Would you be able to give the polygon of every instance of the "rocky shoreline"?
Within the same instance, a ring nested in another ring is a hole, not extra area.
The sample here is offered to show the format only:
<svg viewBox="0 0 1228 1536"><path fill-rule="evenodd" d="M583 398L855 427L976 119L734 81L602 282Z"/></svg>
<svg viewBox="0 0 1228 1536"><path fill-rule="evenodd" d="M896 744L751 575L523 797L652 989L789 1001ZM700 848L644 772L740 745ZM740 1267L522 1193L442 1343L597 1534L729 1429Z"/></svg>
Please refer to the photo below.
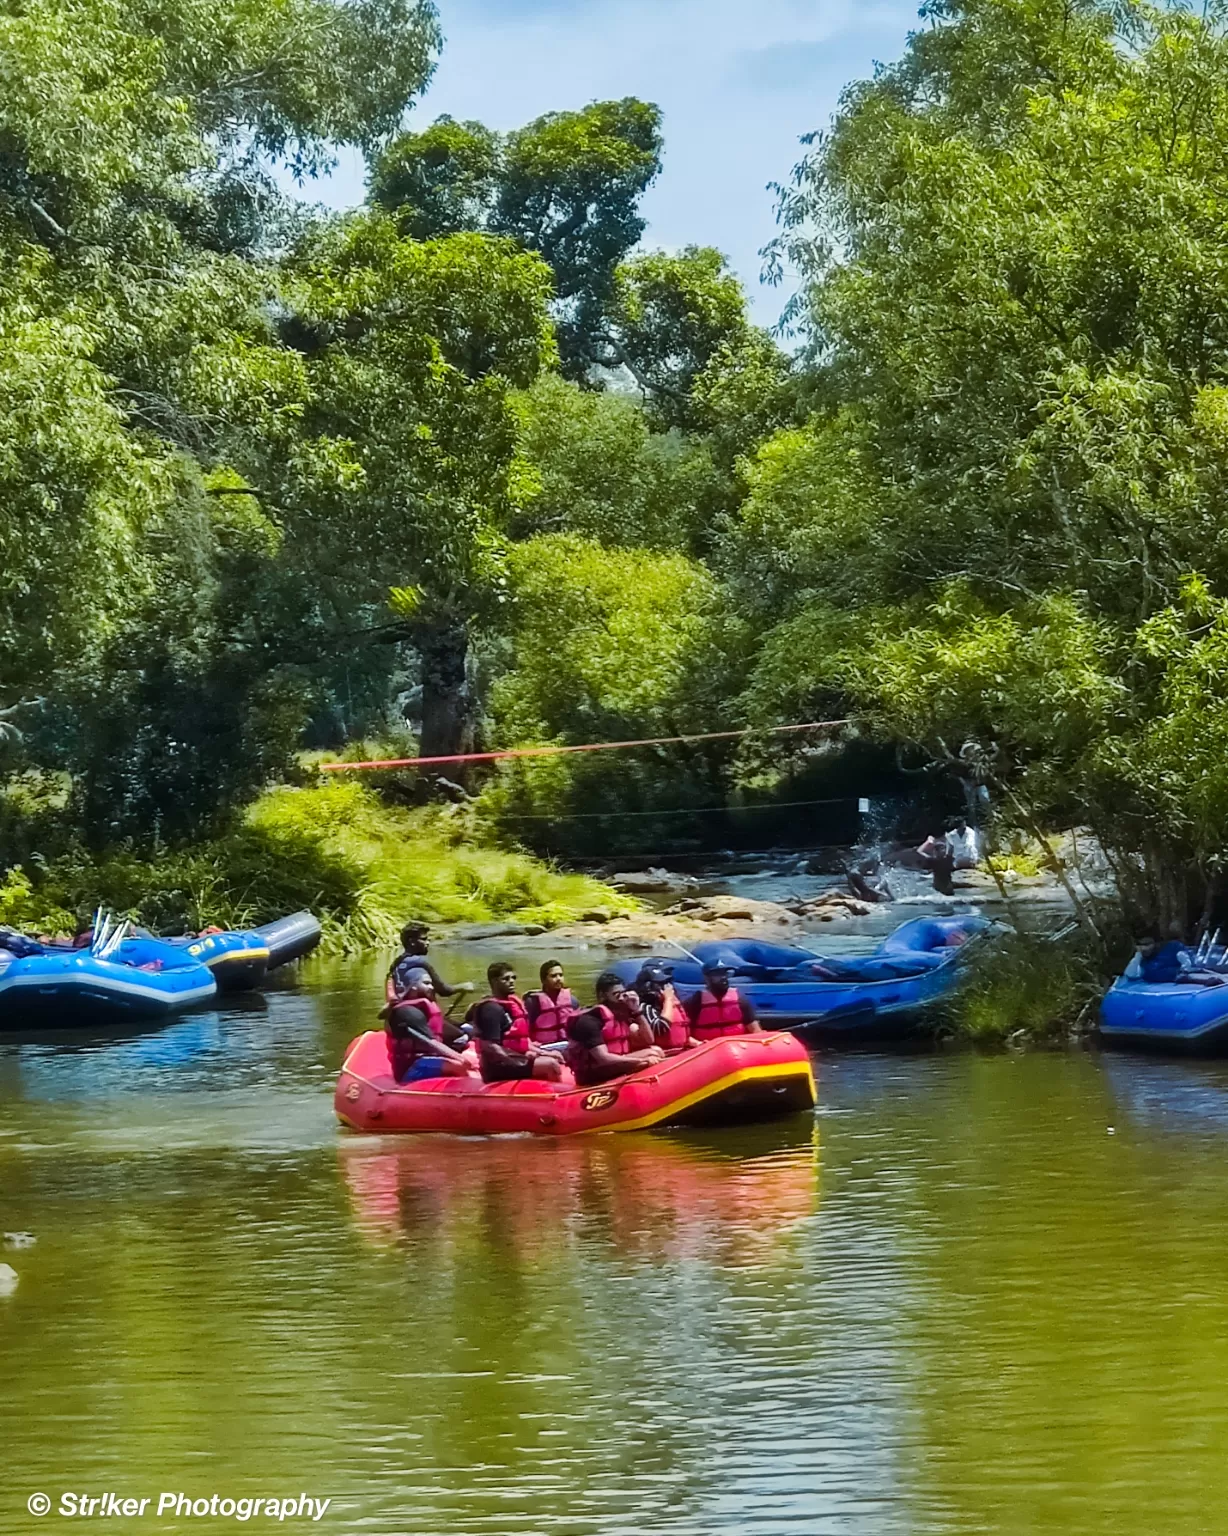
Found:
<svg viewBox="0 0 1228 1536"><path fill-rule="evenodd" d="M1012 905L1068 904L1066 895L1054 873L1003 877L1008 901L1004 904L1000 885L987 870L959 871L953 898L926 892L889 903L871 904L835 888L813 896L779 902L732 894L686 895L667 907L622 914L600 906L582 914L578 920L551 927L513 922L458 925L441 931L441 936L454 941L475 942L504 938L539 940L545 945L601 946L611 951L652 951L664 942L686 948L700 941L751 935L786 943L798 941L822 925L839 924L876 914L897 914L901 923L921 905L957 908L972 904L1005 910ZM662 872L653 871L653 895L663 890ZM687 882L692 889L701 882Z"/></svg>

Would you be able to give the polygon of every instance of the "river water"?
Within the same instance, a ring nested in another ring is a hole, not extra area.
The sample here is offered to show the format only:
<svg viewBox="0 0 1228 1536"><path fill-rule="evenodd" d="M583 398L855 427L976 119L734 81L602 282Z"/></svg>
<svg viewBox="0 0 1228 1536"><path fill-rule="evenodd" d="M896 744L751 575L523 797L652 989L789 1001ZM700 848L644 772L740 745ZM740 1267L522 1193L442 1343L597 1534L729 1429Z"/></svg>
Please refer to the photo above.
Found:
<svg viewBox="0 0 1228 1536"><path fill-rule="evenodd" d="M0 1533L44 1531L84 1522L26 1514L31 1492L286 1498L304 1493L333 1500L317 1528L382 1536L578 1536L1000 1532L1179 1536L1223 1529L1228 1386L1228 1070L1095 1055L851 1054L821 1057L819 1115L771 1127L692 1136L656 1133L561 1143L363 1139L339 1133L331 1117L331 1084L344 1044L369 1018L381 973L373 964L316 962L262 999L125 1039L0 1039L0 1229L37 1239L0 1252L19 1280L0 1306ZM106 1520L106 1530L235 1529L224 1519L153 1516ZM304 1528L258 1516L244 1529ZM488 957L447 955L452 971Z"/></svg>

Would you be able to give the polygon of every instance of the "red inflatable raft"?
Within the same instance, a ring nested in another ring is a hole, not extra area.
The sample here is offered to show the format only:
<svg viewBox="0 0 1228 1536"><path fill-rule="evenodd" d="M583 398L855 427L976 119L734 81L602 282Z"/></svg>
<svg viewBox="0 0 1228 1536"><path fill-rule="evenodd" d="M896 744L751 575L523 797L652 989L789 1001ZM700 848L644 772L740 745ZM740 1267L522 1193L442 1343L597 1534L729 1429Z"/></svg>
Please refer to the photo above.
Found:
<svg viewBox="0 0 1228 1536"><path fill-rule="evenodd" d="M803 1045L789 1033L769 1033L723 1038L597 1088L581 1088L532 1080L486 1084L476 1077L422 1079L402 1087L392 1077L385 1033L369 1032L352 1043L341 1070L335 1094L335 1110L342 1123L362 1132L443 1132L472 1135L517 1133L556 1136L604 1130L625 1131L665 1125L708 1125L768 1119L812 1108L816 1098L810 1059Z"/></svg>

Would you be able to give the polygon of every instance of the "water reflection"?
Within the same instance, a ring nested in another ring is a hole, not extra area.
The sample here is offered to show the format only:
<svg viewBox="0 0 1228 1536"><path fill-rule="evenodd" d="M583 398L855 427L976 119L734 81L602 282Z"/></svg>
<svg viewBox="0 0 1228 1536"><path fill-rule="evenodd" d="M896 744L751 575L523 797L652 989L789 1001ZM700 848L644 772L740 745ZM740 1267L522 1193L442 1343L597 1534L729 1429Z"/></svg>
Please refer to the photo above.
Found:
<svg viewBox="0 0 1228 1536"><path fill-rule="evenodd" d="M1209 1132L1221 1137L1228 1133L1228 1061L1164 1061L1106 1052L1103 1061L1103 1070L1115 1100L1125 1117L1138 1126L1169 1133Z"/></svg>
<svg viewBox="0 0 1228 1536"><path fill-rule="evenodd" d="M594 1239L628 1256L664 1261L698 1259L730 1266L758 1263L776 1242L817 1212L819 1183L818 1140L809 1116L800 1126L768 1128L738 1155L708 1140L664 1136L568 1138L557 1142L473 1141L442 1137L395 1143L346 1140L338 1151L357 1229L374 1245L384 1247L402 1240L451 1247L478 1240L524 1262L545 1252L556 1253Z"/></svg>

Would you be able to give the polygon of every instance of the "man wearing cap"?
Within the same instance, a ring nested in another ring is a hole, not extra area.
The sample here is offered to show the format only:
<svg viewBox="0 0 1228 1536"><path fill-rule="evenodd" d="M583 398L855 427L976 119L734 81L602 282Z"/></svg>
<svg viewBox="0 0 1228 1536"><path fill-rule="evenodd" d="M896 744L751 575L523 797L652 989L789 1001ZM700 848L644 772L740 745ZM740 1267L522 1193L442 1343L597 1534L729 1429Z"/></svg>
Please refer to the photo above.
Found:
<svg viewBox="0 0 1228 1536"><path fill-rule="evenodd" d="M648 964L641 969L634 983L634 990L640 1000L642 1017L651 1029L654 1043L670 1055L698 1046L700 1042L692 1036L689 1021L681 1001L674 990L670 974L663 966Z"/></svg>
<svg viewBox="0 0 1228 1536"><path fill-rule="evenodd" d="M704 987L686 1000L684 1007L692 1037L702 1044L726 1036L762 1032L752 1004L730 987L728 967L715 964L703 967Z"/></svg>

